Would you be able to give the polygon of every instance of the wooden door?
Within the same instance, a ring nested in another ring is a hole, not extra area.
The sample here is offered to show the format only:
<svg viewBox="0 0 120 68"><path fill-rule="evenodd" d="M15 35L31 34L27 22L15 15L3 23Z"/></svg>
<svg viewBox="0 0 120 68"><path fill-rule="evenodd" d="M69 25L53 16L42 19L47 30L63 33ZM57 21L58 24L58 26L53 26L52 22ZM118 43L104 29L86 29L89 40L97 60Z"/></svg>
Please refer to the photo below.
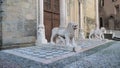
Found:
<svg viewBox="0 0 120 68"><path fill-rule="evenodd" d="M52 28L57 27L59 27L60 21L60 9L59 4L60 4L59 0L44 0L44 19L45 31L45 35L48 41L50 41L51 34Z"/></svg>

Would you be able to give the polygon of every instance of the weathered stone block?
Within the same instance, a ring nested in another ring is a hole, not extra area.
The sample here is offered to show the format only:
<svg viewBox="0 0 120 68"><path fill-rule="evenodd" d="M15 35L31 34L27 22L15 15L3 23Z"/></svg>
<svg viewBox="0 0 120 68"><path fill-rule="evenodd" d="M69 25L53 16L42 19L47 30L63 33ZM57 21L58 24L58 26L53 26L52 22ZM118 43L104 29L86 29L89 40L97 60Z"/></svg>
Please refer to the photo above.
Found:
<svg viewBox="0 0 120 68"><path fill-rule="evenodd" d="M4 13L2 21L2 28L0 28L2 31L2 35L3 33L2 37L4 38L2 38L3 42L3 46L7 45L11 46L10 45L16 44L31 43L35 42L36 32L36 5L35 0L19 0L21 1L17 0L5 0L3 6L2 4L2 8L4 12Z"/></svg>

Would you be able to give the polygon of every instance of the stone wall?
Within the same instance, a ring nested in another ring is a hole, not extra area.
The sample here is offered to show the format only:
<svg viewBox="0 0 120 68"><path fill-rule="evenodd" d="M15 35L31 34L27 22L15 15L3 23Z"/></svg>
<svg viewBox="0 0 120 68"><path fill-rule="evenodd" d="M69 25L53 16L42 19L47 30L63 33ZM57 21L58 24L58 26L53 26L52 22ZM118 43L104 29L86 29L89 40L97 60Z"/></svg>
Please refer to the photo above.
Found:
<svg viewBox="0 0 120 68"><path fill-rule="evenodd" d="M96 13L95 8L95 0L84 0L84 17L85 15L84 20L85 24L84 25L85 29L84 33L85 31L85 33L87 37L89 33L94 27L95 29L95 22L96 24L95 20L96 22L95 17Z"/></svg>
<svg viewBox="0 0 120 68"><path fill-rule="evenodd" d="M3 12L2 7L3 2L4 1L0 0L0 48L2 45L2 16Z"/></svg>
<svg viewBox="0 0 120 68"><path fill-rule="evenodd" d="M76 22L74 23L78 24L78 28L80 23L79 22L79 9L78 0L66 0L66 2L67 8L66 6L67 10L67 15L66 13L67 17L67 22L66 20L67 24L69 22ZM79 29L77 29L75 33L76 40L78 38L79 34Z"/></svg>
<svg viewBox="0 0 120 68"><path fill-rule="evenodd" d="M83 0L83 11L84 19L83 26L85 35L87 36L87 35L91 30L92 29L95 27L95 0ZM75 23L79 24L79 28L80 26L79 18L80 20L79 13L79 7L78 0L66 0L67 6L67 22L72 21L77 22ZM78 31L77 29L76 34L77 39L79 35L78 36L79 32L79 29Z"/></svg>
<svg viewBox="0 0 120 68"><path fill-rule="evenodd" d="M3 46L11 45L15 44L30 43L35 42L36 36L36 5L35 0L5 0L3 6L2 4L2 8L4 12L4 14L2 24L2 29L3 39L2 37L3 41Z"/></svg>

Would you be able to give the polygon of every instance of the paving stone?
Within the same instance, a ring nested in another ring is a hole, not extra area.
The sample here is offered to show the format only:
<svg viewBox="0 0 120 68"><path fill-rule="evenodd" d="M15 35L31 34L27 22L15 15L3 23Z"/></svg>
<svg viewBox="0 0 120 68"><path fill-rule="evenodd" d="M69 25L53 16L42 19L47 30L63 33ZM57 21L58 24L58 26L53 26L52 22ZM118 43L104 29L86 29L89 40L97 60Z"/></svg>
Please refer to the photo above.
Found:
<svg viewBox="0 0 120 68"><path fill-rule="evenodd" d="M0 51L0 57L2 59L8 60L13 62L13 65L15 63L19 64L21 66L21 68L31 68L32 67L32 68L119 68L120 67L120 60L119 59L120 59L120 49L119 48L120 48L120 46L119 46L120 42L115 42L115 43L113 43L111 42L111 43L108 43L101 46L95 47L95 48L80 53L71 52L70 50L60 49L60 48L57 48L52 46L34 46L34 47L25 47L25 48L11 49L11 50L4 50L4 51ZM88 44L92 44L92 45L88 45L88 47L90 47L93 46L97 44L97 42L99 42L99 43L103 43L104 41L100 42L100 41L98 41L96 42L96 41L90 41L90 40L88 40L83 42L87 42L86 45ZM64 58L55 61L55 59L56 57L61 57L67 54L74 53L74 55ZM46 60L52 59L54 61L51 62L46 64L46 63L39 62L39 60L44 61L44 60L41 59L45 59ZM30 58L38 59L38 61L35 60L32 60ZM29 56L29 58L25 58L26 55L28 57ZM17 55L17 54L20 54L24 56ZM6 63L6 64L10 64L10 63ZM5 62L8 62L8 61L5 61ZM37 58L40 58L40 59ZM93 43L95 43L93 44ZM81 46L81 45L80 45ZM84 46L83 46L84 47ZM86 46L87 47L87 46ZM16 55L16 56L15 55ZM6 68L7 68L7 67Z"/></svg>

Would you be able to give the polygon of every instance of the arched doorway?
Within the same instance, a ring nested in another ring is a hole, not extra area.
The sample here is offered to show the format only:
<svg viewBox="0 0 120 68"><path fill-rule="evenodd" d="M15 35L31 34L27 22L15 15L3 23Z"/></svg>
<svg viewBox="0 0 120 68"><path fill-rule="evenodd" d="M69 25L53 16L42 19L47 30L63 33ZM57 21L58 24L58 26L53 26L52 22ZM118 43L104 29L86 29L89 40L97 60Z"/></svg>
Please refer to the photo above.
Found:
<svg viewBox="0 0 120 68"><path fill-rule="evenodd" d="M44 19L45 31L45 35L47 40L50 41L51 34L52 30L52 28L57 27L59 27L60 23L60 0L44 0Z"/></svg>
<svg viewBox="0 0 120 68"><path fill-rule="evenodd" d="M115 19L113 15L111 15L108 20L109 25L108 23L109 27L109 29L112 30L114 30L114 27Z"/></svg>

